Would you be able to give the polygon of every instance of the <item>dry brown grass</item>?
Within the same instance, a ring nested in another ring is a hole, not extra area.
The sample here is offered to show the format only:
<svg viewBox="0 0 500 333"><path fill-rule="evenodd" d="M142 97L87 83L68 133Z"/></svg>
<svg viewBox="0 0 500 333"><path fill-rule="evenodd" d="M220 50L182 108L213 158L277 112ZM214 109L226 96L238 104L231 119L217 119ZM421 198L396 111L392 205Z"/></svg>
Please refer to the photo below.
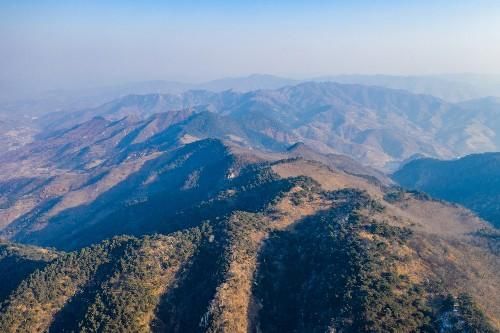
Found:
<svg viewBox="0 0 500 333"><path fill-rule="evenodd" d="M387 214L397 216L401 221L401 218L405 219L411 223L413 229L432 234L454 237L462 236L478 230L487 226L487 224L467 210L458 206L441 202L428 200L424 201L410 198L401 202L397 202L393 204L387 204L388 210Z"/></svg>
<svg viewBox="0 0 500 333"><path fill-rule="evenodd" d="M327 209L331 203L326 201L318 195L314 194L304 202L299 205L294 204L291 199L291 194L298 192L303 189L298 186L291 189L289 193L280 200L275 207L277 212L270 224L273 230L282 230L291 226L296 222L304 218L304 217L312 215L323 209Z"/></svg>
<svg viewBox="0 0 500 333"><path fill-rule="evenodd" d="M426 267L425 276L441 282L445 289L457 294L465 291L471 295L496 328L500 328L500 292L500 263L499 258L486 249L473 245L466 239L459 239L421 233L417 233L412 239L410 246L414 252L412 260Z"/></svg>
<svg viewBox="0 0 500 333"><path fill-rule="evenodd" d="M4 209L0 209L0 229L4 228L18 218L27 213L31 210L37 205L38 201L34 198L28 197L30 198L22 198L9 207Z"/></svg>
<svg viewBox="0 0 500 333"><path fill-rule="evenodd" d="M299 187L295 187L275 205L276 211L272 218L262 216L263 224L270 226L265 230L254 230L247 234L247 239L233 243L230 253L231 260L226 279L218 288L215 296L211 303L209 311L215 318L214 323L210 329L211 332L248 332L249 327L255 327L253 322L256 317L259 306L252 294L252 282L257 266L258 253L263 241L272 230L282 230L290 227L295 223L305 217L316 213L320 210L328 207L328 203L321 199L319 195L315 195L297 206L292 203L291 194L303 190Z"/></svg>
<svg viewBox="0 0 500 333"><path fill-rule="evenodd" d="M98 181L87 186L81 187L91 177L91 173L85 174L64 170L60 170L54 169L41 174L39 169L33 167L25 166L11 172L9 176L0 177L0 179L10 179L25 176L30 177L41 176L48 179L52 177L50 181L41 188L26 195L18 198L7 207L0 210L0 229L4 228L25 214L29 213L39 205L50 199L61 197L61 200L49 211L40 218L37 227L43 227L45 221L50 218L67 209L90 203L103 193L123 181L133 173L138 171L146 162L159 156L160 153L152 153L152 154L126 162L110 170L108 174ZM106 171L105 167L100 171Z"/></svg>
<svg viewBox="0 0 500 333"><path fill-rule="evenodd" d="M71 208L90 203L103 193L128 178L132 173L136 172L148 161L159 156L156 152L143 158L124 163L110 170L108 174L97 182L77 190L71 191L67 191L60 202L58 202L46 215L46 219L56 215L62 211Z"/></svg>
<svg viewBox="0 0 500 333"><path fill-rule="evenodd" d="M401 258L394 267L396 273L406 275L412 283L419 284L429 281L441 281L445 290L457 294L465 291L471 295L496 328L500 329L500 262L500 258L486 249L473 244L471 233L488 226L486 223L467 210L459 206L438 201L417 199L410 195L405 195L405 199L399 202L390 203L383 200L383 193L381 189L362 178L331 170L317 163L303 160L275 164L272 169L282 177L308 176L319 182L324 189L333 190L352 187L365 190L374 198L382 202L385 208L382 212L370 213L368 217L400 227L408 227L414 231L414 236L408 245L391 245L391 249ZM364 231L358 234L363 239L372 241L378 237ZM291 210L290 206L282 204L285 211Z"/></svg>
<svg viewBox="0 0 500 333"><path fill-rule="evenodd" d="M236 246L232 249L231 256L232 260L230 264L226 279L218 288L215 296L211 303L209 311L216 316L217 326L212 328L214 332L223 327L223 330L227 332L246 332L249 326L248 315L251 296L252 278L256 268L256 253L260 243L266 236L266 232L256 232L251 235L250 240L251 248L242 249Z"/></svg>

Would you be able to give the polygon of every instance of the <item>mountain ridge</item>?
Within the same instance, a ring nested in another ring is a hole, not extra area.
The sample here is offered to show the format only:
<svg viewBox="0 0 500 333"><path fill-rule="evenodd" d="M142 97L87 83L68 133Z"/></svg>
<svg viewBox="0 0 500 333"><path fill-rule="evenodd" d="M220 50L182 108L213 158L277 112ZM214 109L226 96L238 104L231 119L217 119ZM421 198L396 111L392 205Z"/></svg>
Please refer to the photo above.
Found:
<svg viewBox="0 0 500 333"><path fill-rule="evenodd" d="M291 180L290 186L267 206L254 211L234 211L225 216L209 218L202 224L165 235L148 235L140 237L117 237L68 254L63 253L14 289L0 307L0 327L10 329L60 330L73 326L82 331L108 330L183 331L209 332L219 330L246 332L258 327L263 331L272 331L276 329L321 330L327 327L353 332L366 331L385 331L390 327L410 328L433 332L448 325L448 317L460 325L485 332L493 332L497 311L494 297L482 297L499 283L495 277L494 260L482 238L466 230L488 230L486 223L471 220L457 212L450 224L465 223L466 229L443 235L434 225L443 219L437 216L430 220L400 219L392 214L400 209L405 210L417 203L428 209L418 209L411 213L426 211L434 205L446 206L409 193L386 202L380 192L371 194L347 188L325 191L317 172L312 173L316 180L283 173L296 163L306 163L296 170L307 174L310 167L320 168L334 177L335 173L317 163L300 160L280 161L276 173ZM440 251L450 251L461 256L473 257L494 286L481 284L465 261L437 256ZM288 321L290 312L303 314ZM425 223L428 227L415 229L415 224ZM388 314L383 310L387 306L393 310ZM435 285L422 283L427 279ZM30 307L18 307L29 302ZM55 283L62 278L66 283ZM313 282L315 289L307 288Z"/></svg>
<svg viewBox="0 0 500 333"><path fill-rule="evenodd" d="M132 96L139 104L130 104L118 100L98 108L75 113L47 115L41 122L67 127L73 122L80 123L94 116L108 116L112 121L131 115L144 119L157 112L191 110L193 114L206 111L215 113L237 122L239 126L286 146L302 141L324 154L332 153L348 155L363 163L385 170L393 170L397 165L415 154L420 154L431 157L445 158L499 149L500 143L494 134L500 127L497 115L498 106L493 99L487 108L481 107L482 100L466 103L452 104L428 95L415 95L405 91L384 88L323 82L310 82L271 90L261 90L242 93L227 91L220 93L194 91L179 95L160 95ZM275 149L261 146L259 148ZM140 107L145 103L147 108Z"/></svg>
<svg viewBox="0 0 500 333"><path fill-rule="evenodd" d="M500 174L498 172L500 164L500 153L486 153L470 155L453 160L420 159L408 163L392 175L393 179L403 186L420 190L426 192L435 197L461 204L474 211L496 226L500 227L500 216L497 205Z"/></svg>

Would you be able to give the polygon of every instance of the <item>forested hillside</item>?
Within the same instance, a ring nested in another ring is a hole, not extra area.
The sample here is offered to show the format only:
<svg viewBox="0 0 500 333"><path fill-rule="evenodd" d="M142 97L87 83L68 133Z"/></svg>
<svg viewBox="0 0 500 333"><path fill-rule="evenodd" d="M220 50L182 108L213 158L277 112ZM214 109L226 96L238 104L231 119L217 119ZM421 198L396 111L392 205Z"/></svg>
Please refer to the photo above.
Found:
<svg viewBox="0 0 500 333"><path fill-rule="evenodd" d="M94 245L69 253L6 244L10 257L18 261L28 258L37 263L18 280L5 288L0 310L1 331L102 332L206 332L301 331L387 332L392 330L430 332L496 332L500 310L495 290L500 286L498 275L498 234L479 219L457 207L434 201L421 194L394 191L372 180L334 170L316 162L294 158L251 167L233 180L239 185L223 191L225 199L211 200L203 214L189 216L176 231L137 237L117 236ZM0 261L0 269L13 269L8 262ZM356 184L365 190L347 188Z"/></svg>
<svg viewBox="0 0 500 333"><path fill-rule="evenodd" d="M456 160L446 161L427 159L420 159L407 164L393 175L393 179L403 186L409 188L421 190L437 198L458 203L474 211L480 216L500 228L500 153L487 153L467 156Z"/></svg>

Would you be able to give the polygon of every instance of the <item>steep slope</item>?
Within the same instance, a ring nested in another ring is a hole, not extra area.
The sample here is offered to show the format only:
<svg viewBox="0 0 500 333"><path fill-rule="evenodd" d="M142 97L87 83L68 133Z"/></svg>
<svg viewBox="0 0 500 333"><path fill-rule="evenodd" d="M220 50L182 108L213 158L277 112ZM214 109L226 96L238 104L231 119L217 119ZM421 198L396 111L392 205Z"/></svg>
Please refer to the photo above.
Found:
<svg viewBox="0 0 500 333"><path fill-rule="evenodd" d="M2 241L0 244L0 303L2 303L17 286L32 273L37 269L41 269L58 257L59 253L51 250L24 245L11 243Z"/></svg>
<svg viewBox="0 0 500 333"><path fill-rule="evenodd" d="M156 115L143 122L130 122L126 119L114 122L97 118L69 130L48 136L45 142L38 142L5 157L1 168L6 171L0 183L1 204L0 213L0 237L24 242L67 249L80 247L120 234L140 235L153 232L170 232L201 223L198 218L203 215L209 216L241 207L260 207L268 198L287 186L287 181L279 181L269 174L269 168L250 166L258 160L249 155L237 153L229 146L216 139L203 139L207 137L220 137L235 142L235 135L227 139L226 133L233 133L257 146L260 135L240 130L236 122L224 121L224 117L211 113L199 113L177 124L168 126L170 113ZM266 189L266 195L255 196L255 191ZM24 165L21 169L18 164L20 159Z"/></svg>
<svg viewBox="0 0 500 333"><path fill-rule="evenodd" d="M430 159L421 159L410 162L391 176L403 187L421 190L437 198L461 204L476 212L482 217L500 228L500 207L498 203L500 199L500 153L487 153L467 156L456 160L445 161Z"/></svg>
<svg viewBox="0 0 500 333"><path fill-rule="evenodd" d="M62 332L68 331L239 332L310 331L383 332L394 329L400 331L450 332L459 331L495 332L499 325L499 300L494 291L499 287L498 269L498 239L484 223L452 206L409 193L395 195L369 183L373 195L352 189L324 191L330 184L322 184L303 176L291 176L289 186L274 196L267 197L266 205L254 210L245 207L212 216L198 226L167 235L146 236L141 238L119 237L79 251L60 255L58 259L20 283L0 308L0 329L7 332L19 330ZM448 212L448 223L469 228L446 234L428 227L443 221L443 216L427 218L417 216L433 205ZM302 173L308 174L318 163L303 161ZM274 165L283 167L301 160L284 161ZM266 194L268 190L260 189L256 197ZM410 209L418 204L427 209Z"/></svg>
<svg viewBox="0 0 500 333"><path fill-rule="evenodd" d="M94 118L88 122L64 131L50 134L22 148L0 156L0 225L2 229L14 221L27 215L49 210L53 205L59 211L91 201L141 168L147 161L158 156L158 152L149 150L133 151L129 149L136 139L145 139L154 134L150 125L156 121L154 119L139 123L125 119L113 122L100 118ZM153 118L163 118L160 114Z"/></svg>
<svg viewBox="0 0 500 333"><path fill-rule="evenodd" d="M390 183L385 176L343 156L335 155L324 156L314 151L297 146L281 153L264 153L246 147L273 147L282 151L280 144L263 135L248 129L228 117L208 112L188 115L182 111L157 114L143 121L136 121L127 118L115 121L96 118L67 130L46 134L43 140L39 140L23 148L0 157L0 235L5 238L51 246L76 247L121 233L141 234L153 230L171 231L179 227L174 224L160 226L157 219L175 216L189 206L195 207L207 200L211 200L220 191L229 190L239 179L235 179L246 164L293 157L300 157L322 161L335 169L360 175L386 184ZM232 145L224 145L215 140L205 138L219 138ZM165 204L163 197L167 193L172 199ZM186 217L179 217L180 221L185 221ZM152 211L157 214L152 218Z"/></svg>
<svg viewBox="0 0 500 333"><path fill-rule="evenodd" d="M120 233L138 234L158 230L169 230L178 228L174 222L164 225L160 222L168 216L172 218L189 208L194 208L206 201L217 196L219 192L244 184L238 185L242 178L236 177L242 166L218 140L205 140L196 142L172 151L154 155L151 159L138 162L126 162L112 168L103 175L98 175L81 184L81 180L66 178L67 188L40 199L36 198L51 189L51 184L44 184L32 190L29 182L12 195L27 193L35 200L35 206L27 212L12 220L7 220L2 235L14 239L54 246L58 246L83 243L90 244L97 236L101 239ZM197 221L189 221L187 217L179 216L181 226ZM20 202L13 199L11 208ZM218 202L207 204L207 210ZM55 183L64 181L56 178ZM23 200L30 200L25 194ZM229 199L237 202L237 197ZM191 214L201 214L197 210ZM6 184L6 190L12 187ZM244 171L241 177L245 177Z"/></svg>
<svg viewBox="0 0 500 333"><path fill-rule="evenodd" d="M191 254L189 250L196 241L196 235L192 237L181 235L177 236L147 238L141 241L134 239L122 237L108 241L77 253L71 253L64 255L41 271L35 272L31 277L21 284L7 303L5 310L0 317L0 325L3 331L57 331L90 330L93 326L85 327L77 322L88 316L90 321L88 325L92 325L93 302L101 299L100 290L104 291L113 278L117 278L122 271L127 270L127 265L133 264L135 260L139 261L139 268L152 267L153 279L159 279L158 283L165 282L179 269L179 264L175 264L176 260L181 261ZM154 290L147 290L141 300L143 313L148 307L148 296L154 298ZM129 314L134 314L135 320L141 317L141 309L136 309ZM132 283L135 277L132 273L127 276L128 280L121 283ZM181 246L184 252L180 253L173 252L177 246ZM162 253L162 257L156 256L154 252L155 248ZM168 266L164 266L161 259L170 261ZM156 281L138 280L145 284ZM120 262L121 257L128 258L127 262ZM23 308L19 311L14 310L19 307ZM129 298L120 301L128 302ZM148 252L144 253L146 246ZM86 315L87 310L91 311Z"/></svg>
<svg viewBox="0 0 500 333"><path fill-rule="evenodd" d="M100 118L94 118L87 122L62 131L47 133L38 140L19 149L0 156L0 186L2 194L0 201L3 209L8 209L10 198L17 197L37 189L42 190L37 200L50 198L58 194L95 184L99 180L105 180L109 185L93 188L98 192L102 191L136 171L149 159L157 157L159 153L199 139L189 133L193 133L203 138L214 136L216 131L204 131L195 123L204 117L196 118L178 127L172 125L184 122L192 115L190 111L180 111L156 114L141 122L127 118L116 121L111 121ZM26 202L10 213L2 211L15 217L17 211L22 212L24 206L31 205L34 201L26 200ZM221 137L224 137L223 129L220 129ZM215 118L212 122L217 127ZM156 136L155 140L150 139Z"/></svg>
<svg viewBox="0 0 500 333"><path fill-rule="evenodd" d="M143 144L146 146L150 145L162 147L171 142L189 143L195 140L210 138L215 138L229 142L234 145L250 148L255 148L263 150L269 150L280 151L285 149L286 145L282 142L249 127L245 124L237 121L231 117L218 114L211 112L201 112L194 115L186 120L159 133Z"/></svg>
<svg viewBox="0 0 500 333"><path fill-rule="evenodd" d="M195 205L211 197L229 181L226 177L232 174L236 175L241 165L232 170L232 163L238 163L225 146L215 140L201 141L206 138L219 138L241 146L277 146L271 139L247 129L236 122L224 116L208 112L194 113L188 110L155 114L143 121L128 118L112 121L101 118L95 118L69 129L47 133L40 139L22 148L0 156L0 229L3 237L29 240L32 233L47 235L36 238L40 240L45 237L56 239L63 230L71 230L67 237L76 232L70 225L82 230L92 224L96 228L111 214L126 214L128 205L148 206L144 203L153 195L159 197L165 193L171 193L175 199L161 209L173 216L184 205ZM152 205L159 205L162 200L151 198ZM119 228L113 232L112 223L108 223L109 232L115 235ZM149 229L139 225L122 228ZM86 223L78 223L83 218Z"/></svg>

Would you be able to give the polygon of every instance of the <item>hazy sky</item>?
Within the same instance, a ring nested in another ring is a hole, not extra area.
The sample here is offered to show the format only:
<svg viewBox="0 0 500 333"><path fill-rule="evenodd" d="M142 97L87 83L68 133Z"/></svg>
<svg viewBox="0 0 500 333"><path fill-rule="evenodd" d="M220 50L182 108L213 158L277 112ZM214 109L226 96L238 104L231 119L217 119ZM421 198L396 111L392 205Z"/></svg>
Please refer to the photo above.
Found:
<svg viewBox="0 0 500 333"><path fill-rule="evenodd" d="M266 73L301 78L320 75L357 73L412 74L456 73L500 73L500 1L427 0L305 1L282 0L274 1L253 0L157 1L148 0L126 1L86 1L0 0L0 81L30 86L69 87L155 79L197 81L256 73Z"/></svg>

